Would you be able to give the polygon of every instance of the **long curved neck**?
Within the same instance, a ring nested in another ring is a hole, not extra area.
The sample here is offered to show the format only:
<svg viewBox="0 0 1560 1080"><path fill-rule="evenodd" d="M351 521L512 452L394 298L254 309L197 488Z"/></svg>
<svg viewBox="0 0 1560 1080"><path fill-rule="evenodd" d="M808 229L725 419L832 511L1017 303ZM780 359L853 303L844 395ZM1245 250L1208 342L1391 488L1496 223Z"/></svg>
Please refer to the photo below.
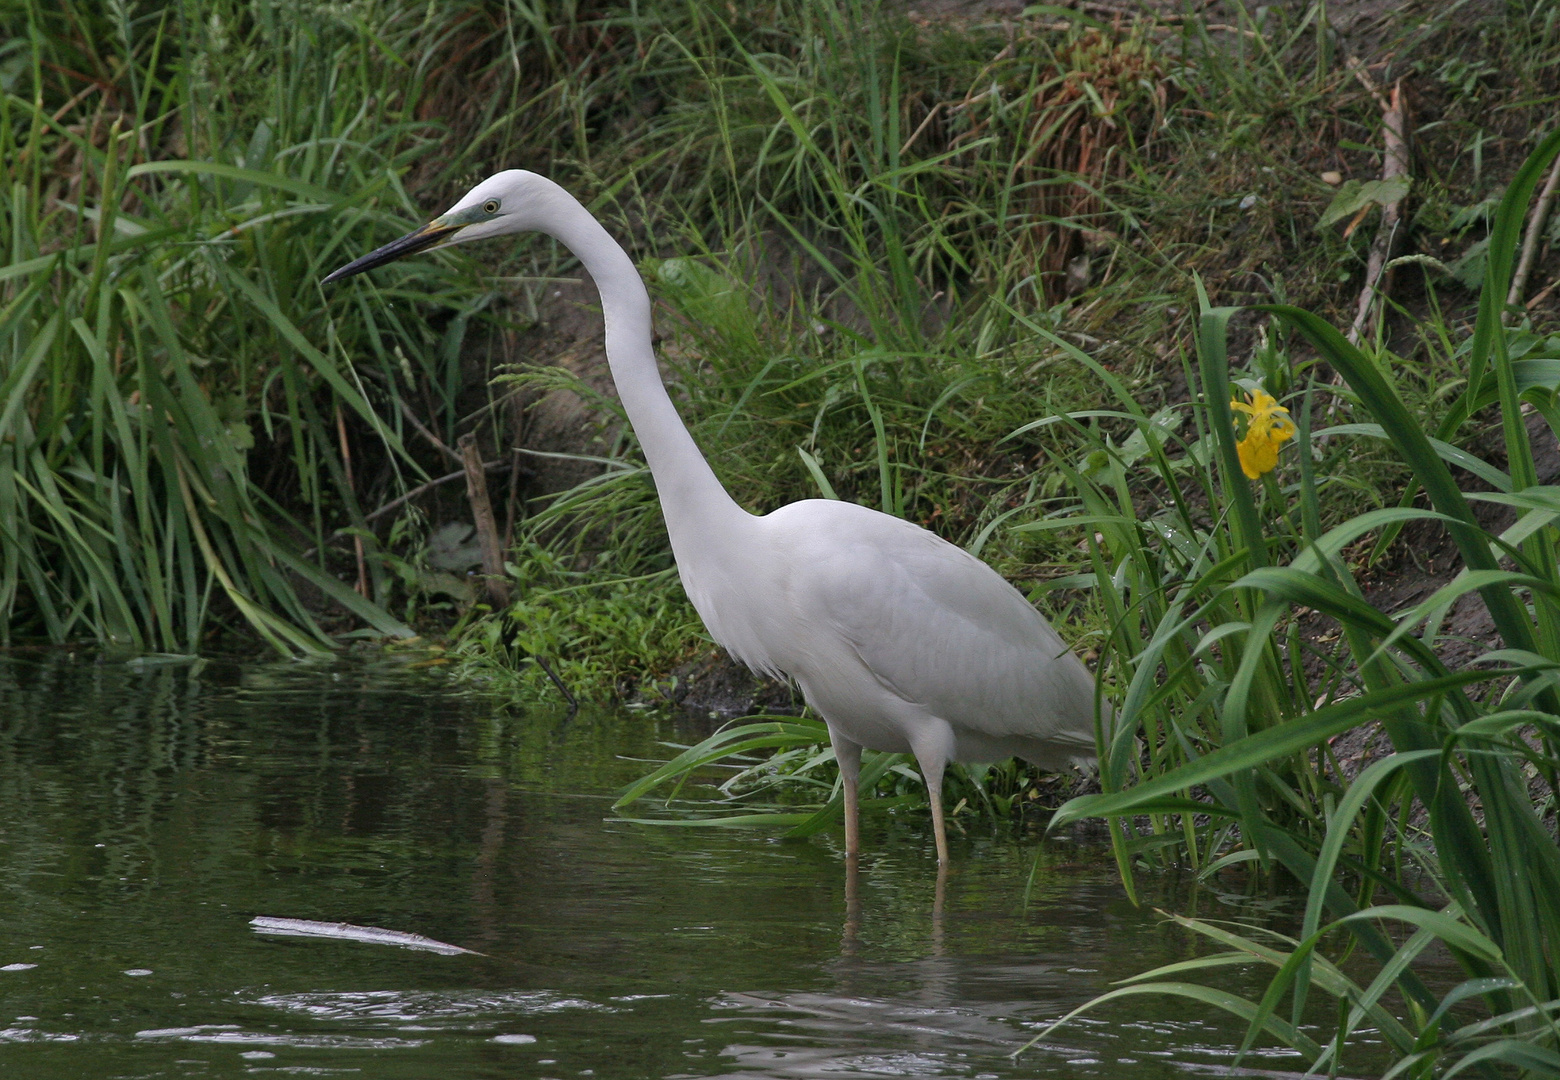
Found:
<svg viewBox="0 0 1560 1080"><path fill-rule="evenodd" d="M651 304L644 283L629 257L592 215L570 196L545 230L576 254L597 286L605 319L605 345L611 373L623 406L647 458L675 550L705 528L748 517L721 485L680 418L664 386L653 351Z"/></svg>

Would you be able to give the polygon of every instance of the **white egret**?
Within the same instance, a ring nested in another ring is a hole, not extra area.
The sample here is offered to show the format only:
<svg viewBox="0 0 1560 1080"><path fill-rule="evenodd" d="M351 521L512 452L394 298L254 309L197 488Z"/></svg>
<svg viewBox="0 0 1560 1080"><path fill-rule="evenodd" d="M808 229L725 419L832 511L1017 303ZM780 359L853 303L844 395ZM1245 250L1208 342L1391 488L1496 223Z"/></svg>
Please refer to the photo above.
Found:
<svg viewBox="0 0 1560 1080"><path fill-rule="evenodd" d="M713 638L756 672L791 677L827 724L842 778L847 856L859 854L857 781L862 748L914 754L925 780L940 865L949 862L940 787L949 761L996 761L1015 755L1054 770L1095 755L1093 678L1046 621L1015 588L979 559L915 524L847 502L811 499L757 517L740 507L723 488L685 427L663 385L653 351L651 303L631 258L581 204L554 182L528 171L508 170L486 179L429 224L333 272L324 281L339 280L423 249L534 230L554 237L578 257L600 292L611 375L654 478L682 584Z"/></svg>

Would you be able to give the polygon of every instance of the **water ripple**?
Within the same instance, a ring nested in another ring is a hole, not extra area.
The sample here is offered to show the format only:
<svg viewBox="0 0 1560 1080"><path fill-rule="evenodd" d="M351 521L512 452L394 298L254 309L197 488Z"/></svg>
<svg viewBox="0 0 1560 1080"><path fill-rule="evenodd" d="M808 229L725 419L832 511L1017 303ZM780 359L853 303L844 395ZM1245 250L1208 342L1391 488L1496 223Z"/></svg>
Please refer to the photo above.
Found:
<svg viewBox="0 0 1560 1080"><path fill-rule="evenodd" d="M565 996L551 991L539 991L457 994L430 992L385 990L354 992L315 992L267 995L251 999L249 1003L324 1020L349 1020L394 1023L424 1022L432 1020L471 1020L505 1015L537 1015L573 1011L616 1013L618 1009L581 998Z"/></svg>
<svg viewBox="0 0 1560 1080"><path fill-rule="evenodd" d="M425 1045L426 1041L393 1037L371 1037L330 1034L313 1034L245 1031L234 1025L203 1025L192 1027L149 1029L136 1032L135 1037L140 1040L268 1046L311 1049L407 1049Z"/></svg>
<svg viewBox="0 0 1560 1080"><path fill-rule="evenodd" d="M46 1032L28 1028L8 1028L0 1030L0 1043L57 1042L71 1042L78 1041L82 1036L72 1033L64 1033Z"/></svg>

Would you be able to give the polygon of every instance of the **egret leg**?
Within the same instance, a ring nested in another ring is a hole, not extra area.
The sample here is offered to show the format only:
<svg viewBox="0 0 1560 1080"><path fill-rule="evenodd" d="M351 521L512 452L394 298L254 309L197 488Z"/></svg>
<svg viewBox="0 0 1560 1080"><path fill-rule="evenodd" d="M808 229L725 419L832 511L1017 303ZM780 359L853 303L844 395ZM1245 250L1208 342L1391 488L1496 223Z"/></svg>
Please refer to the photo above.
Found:
<svg viewBox="0 0 1560 1080"><path fill-rule="evenodd" d="M952 758L953 742L951 731L934 729L926 732L923 738L911 745L922 773L932 814L935 841L939 865L948 866L949 858L941 794L942 781L947 761Z"/></svg>
<svg viewBox="0 0 1560 1080"><path fill-rule="evenodd" d="M932 931L931 935L932 955L941 958L944 954L945 939L944 934L944 917L949 866L946 862L939 862L937 870L932 915Z"/></svg>
<svg viewBox="0 0 1560 1080"><path fill-rule="evenodd" d="M846 870L845 892L846 910L841 946L841 954L845 956L853 956L857 954L859 946L859 937L862 914L859 890L859 857L848 854L845 860Z"/></svg>
<svg viewBox="0 0 1560 1080"><path fill-rule="evenodd" d="M942 769L941 763L934 771L928 771L923 763L922 769L933 819L934 836L940 872L948 866L949 858L941 793Z"/></svg>
<svg viewBox="0 0 1560 1080"><path fill-rule="evenodd" d="M862 749L860 745L844 737L831 728L830 737L840 772L843 793L846 854L848 859L855 859L860 853L858 809L858 780Z"/></svg>

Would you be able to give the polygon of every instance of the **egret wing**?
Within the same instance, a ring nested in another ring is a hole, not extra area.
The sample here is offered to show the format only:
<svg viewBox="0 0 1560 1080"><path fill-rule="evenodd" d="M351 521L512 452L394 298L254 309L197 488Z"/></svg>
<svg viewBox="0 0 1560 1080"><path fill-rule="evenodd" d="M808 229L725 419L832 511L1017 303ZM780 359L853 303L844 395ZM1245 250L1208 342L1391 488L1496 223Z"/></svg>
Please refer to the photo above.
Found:
<svg viewBox="0 0 1560 1080"><path fill-rule="evenodd" d="M919 527L885 515L873 514L850 523L850 535L819 545L814 602L826 614L834 633L845 639L883 686L965 731L995 739L1010 737L1048 741L1073 747L1079 755L1093 752L1093 678L1051 627L1011 585L979 559Z"/></svg>

